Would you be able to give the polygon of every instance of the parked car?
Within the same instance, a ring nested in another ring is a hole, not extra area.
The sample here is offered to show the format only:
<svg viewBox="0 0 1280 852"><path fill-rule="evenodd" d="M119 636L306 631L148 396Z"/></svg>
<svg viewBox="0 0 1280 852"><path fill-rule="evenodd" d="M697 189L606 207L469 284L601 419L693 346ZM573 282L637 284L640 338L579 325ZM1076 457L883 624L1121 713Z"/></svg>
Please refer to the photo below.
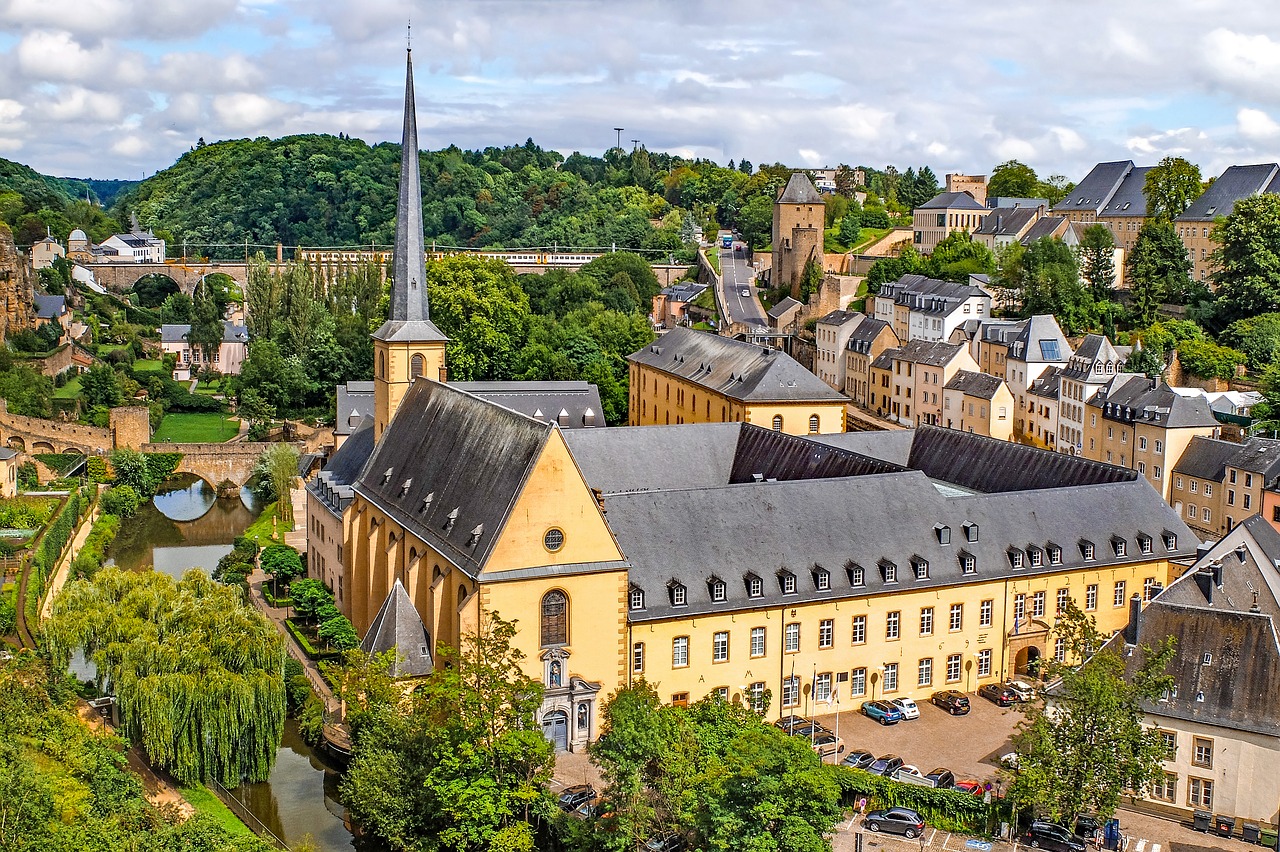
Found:
<svg viewBox="0 0 1280 852"><path fill-rule="evenodd" d="M1042 848L1056 852L1084 852L1086 847L1082 839L1074 835L1064 827L1047 821L1035 820L1031 824L1025 836L1026 844L1036 848Z"/></svg>
<svg viewBox="0 0 1280 852"><path fill-rule="evenodd" d="M870 773L892 778L903 764L903 759L896 755L891 754L878 757L867 769Z"/></svg>
<svg viewBox="0 0 1280 852"><path fill-rule="evenodd" d="M679 835L672 833L667 833L649 838L644 845L646 852L681 852L685 847L684 841Z"/></svg>
<svg viewBox="0 0 1280 852"><path fill-rule="evenodd" d="M1034 687L1022 680L1011 680L1005 682L1004 686L1009 689L1017 695L1017 700L1021 702L1025 702L1034 700L1036 693Z"/></svg>
<svg viewBox="0 0 1280 852"><path fill-rule="evenodd" d="M903 781L910 783L924 779L924 775L915 765L905 764L897 770L894 776L896 780Z"/></svg>
<svg viewBox="0 0 1280 852"><path fill-rule="evenodd" d="M981 782L969 779L960 779L953 782L953 788L962 792L972 795L980 797L986 792L985 787Z"/></svg>
<svg viewBox="0 0 1280 852"><path fill-rule="evenodd" d="M854 749L845 755L842 764L848 767L860 769L867 769L874 763L876 758L874 754L863 749Z"/></svg>
<svg viewBox="0 0 1280 852"><path fill-rule="evenodd" d="M1008 686L1004 684L985 684L978 689L978 694L1001 707L1008 707L1020 700L1017 694Z"/></svg>
<svg viewBox="0 0 1280 852"><path fill-rule="evenodd" d="M918 706L914 700L910 698L895 698L888 702L899 709L904 720L914 720L919 718L919 710Z"/></svg>
<svg viewBox="0 0 1280 852"><path fill-rule="evenodd" d="M602 798L596 798L581 805L573 811L573 815L584 818L598 818L606 816L613 812L613 808Z"/></svg>
<svg viewBox="0 0 1280 852"><path fill-rule="evenodd" d="M879 832L883 831L902 835L908 839L913 839L922 834L925 827L924 821L916 811L902 807L893 807L888 809L872 811L867 814L864 821L866 828L872 832Z"/></svg>
<svg viewBox="0 0 1280 852"><path fill-rule="evenodd" d="M806 735L813 730L826 730L823 726L813 720L801 716L791 715L780 719L774 723L775 726L786 733L793 734L800 730L804 730Z"/></svg>
<svg viewBox="0 0 1280 852"><path fill-rule="evenodd" d="M812 739L812 748L823 758L830 756L838 755L844 753L845 747L842 740L833 733L827 731L823 731L814 735Z"/></svg>
<svg viewBox="0 0 1280 852"><path fill-rule="evenodd" d="M970 712L970 704L968 698L961 692L954 690L946 690L934 693L931 697L931 702L945 710L952 715L964 715Z"/></svg>
<svg viewBox="0 0 1280 852"><path fill-rule="evenodd" d="M1103 828L1103 825L1094 814L1083 814L1077 817L1074 834L1083 838L1091 838L1098 830Z"/></svg>
<svg viewBox="0 0 1280 852"><path fill-rule="evenodd" d="M950 789L954 787L956 782L954 774L946 768L939 767L932 770L923 777L933 781L933 786L940 789Z"/></svg>
<svg viewBox="0 0 1280 852"><path fill-rule="evenodd" d="M1019 762L1018 756L1016 752L1009 752L999 757L999 762L1001 766L1007 769L1015 770L1018 768Z"/></svg>
<svg viewBox="0 0 1280 852"><path fill-rule="evenodd" d="M926 787L948 789L955 783L954 775L944 768L937 768L928 773L924 773L914 766L904 764L895 775L895 779L901 782Z"/></svg>
<svg viewBox="0 0 1280 852"><path fill-rule="evenodd" d="M565 811L572 812L594 800L597 795L593 787L589 783L567 787L562 791L558 798L558 804Z"/></svg>
<svg viewBox="0 0 1280 852"><path fill-rule="evenodd" d="M903 717L902 712L895 706L885 701L864 701L861 706L861 711L865 716L878 722L883 725L891 725L901 721Z"/></svg>

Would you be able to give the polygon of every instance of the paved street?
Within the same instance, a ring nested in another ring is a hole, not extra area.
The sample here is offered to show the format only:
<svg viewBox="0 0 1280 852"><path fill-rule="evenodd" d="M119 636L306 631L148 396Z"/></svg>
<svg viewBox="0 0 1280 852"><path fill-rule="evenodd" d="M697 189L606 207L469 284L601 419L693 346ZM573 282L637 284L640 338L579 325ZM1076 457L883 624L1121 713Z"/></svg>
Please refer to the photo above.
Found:
<svg viewBox="0 0 1280 852"><path fill-rule="evenodd" d="M745 255L734 250L718 249L722 275L721 303L728 315L726 319L730 322L744 323L755 326L767 327L767 318L757 297L754 285L754 271L746 259ZM742 288L748 288L749 296L742 296Z"/></svg>

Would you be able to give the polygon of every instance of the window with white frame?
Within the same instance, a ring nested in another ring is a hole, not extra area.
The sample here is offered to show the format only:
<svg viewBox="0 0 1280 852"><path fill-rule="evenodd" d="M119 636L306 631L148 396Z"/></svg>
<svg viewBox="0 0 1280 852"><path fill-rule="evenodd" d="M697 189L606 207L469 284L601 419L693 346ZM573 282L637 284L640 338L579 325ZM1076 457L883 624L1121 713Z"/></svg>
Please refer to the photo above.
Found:
<svg viewBox="0 0 1280 852"><path fill-rule="evenodd" d="M866 641L866 615L855 615L852 619L852 623L851 644L864 644Z"/></svg>
<svg viewBox="0 0 1280 852"><path fill-rule="evenodd" d="M1153 577L1148 577L1143 579L1143 600L1149 602L1154 598L1156 591L1156 579Z"/></svg>
<svg viewBox="0 0 1280 852"><path fill-rule="evenodd" d="M1206 809L1212 808L1213 802L1213 780L1188 777L1188 797L1187 804L1192 807Z"/></svg>
<svg viewBox="0 0 1280 852"><path fill-rule="evenodd" d="M1032 618L1043 618L1045 614L1046 594L1044 591L1036 591L1032 597Z"/></svg>
<svg viewBox="0 0 1280 852"><path fill-rule="evenodd" d="M884 674L884 691L889 692L898 690L898 663L886 663L883 670Z"/></svg>
<svg viewBox="0 0 1280 852"><path fill-rule="evenodd" d="M978 669L978 677L989 677L992 672L992 649L982 649L977 653Z"/></svg>
<svg viewBox="0 0 1280 852"><path fill-rule="evenodd" d="M899 638L900 632L900 611L895 611L887 614L886 623L886 639L891 640L895 640Z"/></svg>
<svg viewBox="0 0 1280 852"><path fill-rule="evenodd" d="M726 662L729 658L729 634L726 630L713 633L713 662Z"/></svg>
<svg viewBox="0 0 1280 852"><path fill-rule="evenodd" d="M755 627L751 629L750 638L750 656L754 658L766 656L766 627Z"/></svg>
<svg viewBox="0 0 1280 852"><path fill-rule="evenodd" d="M851 696L856 697L861 696L866 694L866 667L856 668L851 671L850 686L850 692Z"/></svg>
<svg viewBox="0 0 1280 852"><path fill-rule="evenodd" d="M645 605L644 602L644 594L643 590L637 587L631 587L629 595L629 604L631 610L643 610Z"/></svg>
<svg viewBox="0 0 1280 852"><path fill-rule="evenodd" d="M1060 637L1055 639L1054 652L1054 660L1059 663L1065 662L1066 656L1066 640Z"/></svg>
<svg viewBox="0 0 1280 852"><path fill-rule="evenodd" d="M1024 555L1021 550L1013 549L1008 552L1008 557L1012 568L1016 569L1020 569L1024 567Z"/></svg>
<svg viewBox="0 0 1280 852"><path fill-rule="evenodd" d="M687 590L685 586L681 584L675 584L670 587L671 602L673 606L680 607L685 606L687 602Z"/></svg>
<svg viewBox="0 0 1280 852"><path fill-rule="evenodd" d="M933 631L934 607L923 607L920 612L920 636L926 636L931 635Z"/></svg>
<svg viewBox="0 0 1280 852"><path fill-rule="evenodd" d="M918 686L930 686L932 683L932 658L921 658L918 663Z"/></svg>
<svg viewBox="0 0 1280 852"><path fill-rule="evenodd" d="M959 562L962 569L962 573L966 575L976 574L976 557L971 554L962 552L959 556Z"/></svg>
<svg viewBox="0 0 1280 852"><path fill-rule="evenodd" d="M795 575L788 572L783 572L779 577L781 590L783 594L796 594L796 579Z"/></svg>
<svg viewBox="0 0 1280 852"><path fill-rule="evenodd" d="M643 673L645 665L645 646L643 642L638 642L633 644L632 659L633 672L638 673Z"/></svg>
<svg viewBox="0 0 1280 852"><path fill-rule="evenodd" d="M673 638L672 667L677 668L687 667L689 663L688 653L689 643L689 637L683 636Z"/></svg>
<svg viewBox="0 0 1280 852"><path fill-rule="evenodd" d="M815 701L820 702L830 702L832 685L832 677L831 673L818 673L815 678Z"/></svg>
<svg viewBox="0 0 1280 852"><path fill-rule="evenodd" d="M960 631L963 626L963 603L955 603L950 605L949 612L949 632L955 632Z"/></svg>
<svg viewBox="0 0 1280 852"><path fill-rule="evenodd" d="M952 654L947 657L946 664L946 676L948 684L957 682L961 679L962 655L958 654Z"/></svg>
<svg viewBox="0 0 1280 852"><path fill-rule="evenodd" d="M824 619L819 622L819 649L825 649L833 647L834 623L833 619Z"/></svg>
<svg viewBox="0 0 1280 852"><path fill-rule="evenodd" d="M983 599L980 604L979 627L991 627L993 622L993 599Z"/></svg>
<svg viewBox="0 0 1280 852"><path fill-rule="evenodd" d="M1069 598L1069 590L1066 588L1059 588L1056 592L1056 613L1059 614L1063 613L1066 609Z"/></svg>
<svg viewBox="0 0 1280 852"><path fill-rule="evenodd" d="M1047 548L1050 565L1062 565L1062 548L1051 543Z"/></svg>
<svg viewBox="0 0 1280 852"><path fill-rule="evenodd" d="M1090 584L1086 586L1085 601L1085 611L1095 611L1097 607L1098 584Z"/></svg>
<svg viewBox="0 0 1280 852"><path fill-rule="evenodd" d="M789 653L798 653L800 648L800 623L787 623L784 628L784 652Z"/></svg>
<svg viewBox="0 0 1280 852"><path fill-rule="evenodd" d="M762 681L750 683L749 690L750 701L753 711L758 713L763 712L765 708L765 694L766 684Z"/></svg>
<svg viewBox="0 0 1280 852"><path fill-rule="evenodd" d="M1014 614L1015 622L1023 622L1025 619L1025 605L1026 595L1023 593L1017 593L1014 597Z"/></svg>
<svg viewBox="0 0 1280 852"><path fill-rule="evenodd" d="M782 683L782 689L781 702L783 707L794 707L799 705L799 676L787 676Z"/></svg>
<svg viewBox="0 0 1280 852"><path fill-rule="evenodd" d="M1113 607L1124 607L1126 600L1126 582L1122 580L1115 582L1113 592Z"/></svg>
<svg viewBox="0 0 1280 852"><path fill-rule="evenodd" d="M722 602L726 600L727 594L726 584L718 579L714 579L710 584L711 601L716 602Z"/></svg>
<svg viewBox="0 0 1280 852"><path fill-rule="evenodd" d="M859 565L852 565L849 568L850 585L854 587L860 587L865 585L865 569Z"/></svg>

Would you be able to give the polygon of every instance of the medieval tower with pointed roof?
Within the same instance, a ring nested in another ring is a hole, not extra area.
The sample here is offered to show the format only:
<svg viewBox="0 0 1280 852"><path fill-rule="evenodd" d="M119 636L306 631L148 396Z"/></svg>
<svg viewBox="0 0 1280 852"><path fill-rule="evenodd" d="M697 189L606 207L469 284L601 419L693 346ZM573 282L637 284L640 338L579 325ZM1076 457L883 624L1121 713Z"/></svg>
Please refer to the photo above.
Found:
<svg viewBox="0 0 1280 852"><path fill-rule="evenodd" d="M411 49L407 59L401 166L398 197L390 317L373 335L375 358L375 414L374 439L381 437L414 378L421 376L442 381L446 378L445 357L447 338L430 320L426 275L416 117Z"/></svg>
<svg viewBox="0 0 1280 852"><path fill-rule="evenodd" d="M771 284L776 288L786 284L790 289L792 297L799 298L802 274L806 263L814 257L820 265L823 260L823 241L825 221L825 202L805 172L797 172L792 174L787 184L774 205L772 231L772 261Z"/></svg>

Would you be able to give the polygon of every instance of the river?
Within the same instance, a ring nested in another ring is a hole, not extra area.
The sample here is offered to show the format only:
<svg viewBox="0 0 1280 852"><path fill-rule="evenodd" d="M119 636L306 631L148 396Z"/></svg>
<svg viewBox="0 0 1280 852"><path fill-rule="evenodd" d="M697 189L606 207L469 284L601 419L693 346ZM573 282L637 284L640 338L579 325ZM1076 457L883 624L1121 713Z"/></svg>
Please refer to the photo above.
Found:
<svg viewBox="0 0 1280 852"><path fill-rule="evenodd" d="M133 518L125 520L108 554L117 566L133 570L156 569L177 578L193 567L211 573L220 557L231 550L233 540L256 518L258 510L252 493L244 490L240 498L217 498L214 489L198 477L178 476L165 483L152 501L144 505ZM272 773L265 783L242 785L231 792L256 818L289 846L298 845L308 834L319 852L339 852L361 848L344 825L342 807L337 798L338 773L300 737L296 723L289 719ZM71 667L80 677L93 677L78 654Z"/></svg>

